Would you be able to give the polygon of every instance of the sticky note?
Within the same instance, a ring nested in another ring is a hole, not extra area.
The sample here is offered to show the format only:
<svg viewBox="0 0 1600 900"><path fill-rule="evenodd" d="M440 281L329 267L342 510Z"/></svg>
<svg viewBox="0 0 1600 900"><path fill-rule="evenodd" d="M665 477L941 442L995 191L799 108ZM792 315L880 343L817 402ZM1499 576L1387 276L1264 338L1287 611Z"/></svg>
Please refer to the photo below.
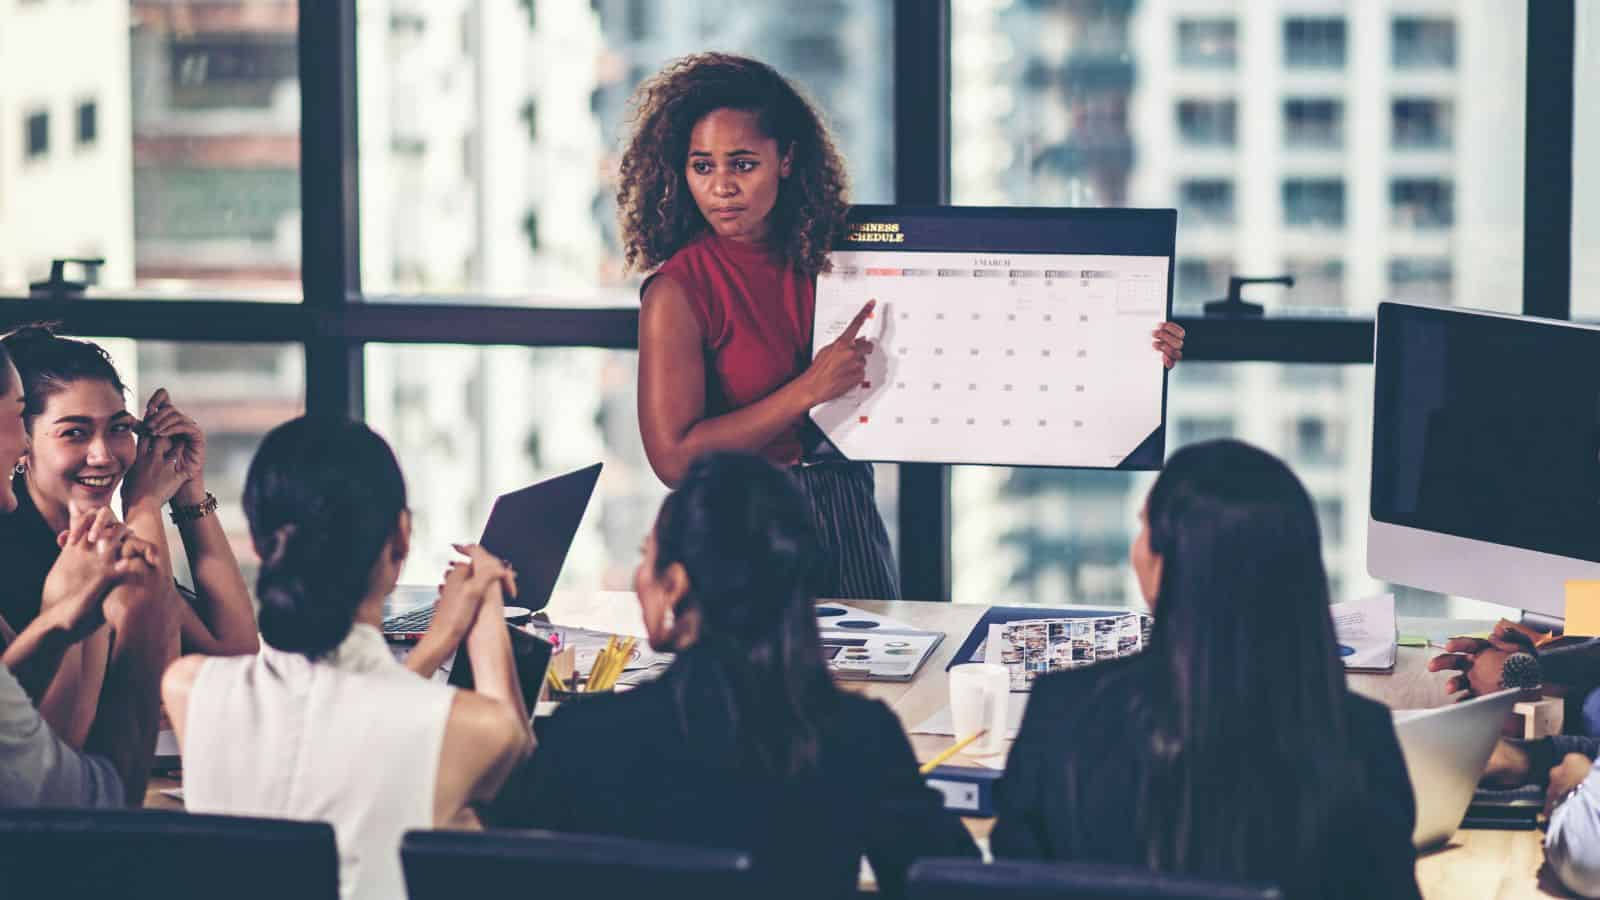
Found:
<svg viewBox="0 0 1600 900"><path fill-rule="evenodd" d="M1600 637L1600 581L1588 580L1569 580L1565 586L1565 634L1571 636Z"/></svg>

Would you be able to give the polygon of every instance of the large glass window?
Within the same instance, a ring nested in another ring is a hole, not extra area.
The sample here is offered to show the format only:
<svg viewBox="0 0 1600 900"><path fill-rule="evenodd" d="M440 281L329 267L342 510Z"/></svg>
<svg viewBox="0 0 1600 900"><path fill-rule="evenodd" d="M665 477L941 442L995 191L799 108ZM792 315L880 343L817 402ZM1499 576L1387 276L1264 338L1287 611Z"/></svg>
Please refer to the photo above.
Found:
<svg viewBox="0 0 1600 900"><path fill-rule="evenodd" d="M1117 205L1100 185L1125 184L1123 204L1179 208L1174 298L1180 314L1196 314L1199 302L1224 296L1229 275L1295 275L1294 288L1252 287L1248 292L1272 314L1322 312L1368 317L1378 301L1390 296L1503 310L1520 309L1526 21L1522 5L1458 0L1429 4L1429 16L1454 22L1456 65L1448 71L1395 63L1391 12L1348 3L1342 16L1319 15L1287 0L1206 3L1203 16L1179 4L1003 3L953 0L953 197L958 204ZM1119 473L960 468L953 472L954 597L974 602L1134 602L1124 557L1148 479ZM1376 587L1364 573L1371 376L1366 366L1180 363L1169 394L1169 446L1228 433L1282 454L1320 501L1330 569L1346 598ZM1121 155L1092 157L1062 152L1066 139L1042 125L1088 96L1127 109ZM1115 86L1079 84L1034 61L1075 58L1081 34L1108 20L1122 23L1099 33L1126 36L1119 50L1131 74ZM1198 62L1221 31L1187 23L1215 20L1232 23L1232 66L1207 71ZM1444 611L1444 601L1406 595L1406 611Z"/></svg>
<svg viewBox="0 0 1600 900"><path fill-rule="evenodd" d="M369 344L366 350L366 420L393 445L405 473L414 521L413 550L401 577L404 583L433 584L452 555L450 543L477 540L498 495L597 462L605 466L562 573L559 588L571 590L629 590L638 548L667 492L648 465L639 436L636 403L637 353L585 348L544 348ZM896 467L884 466L876 473L880 508L892 532L895 521Z"/></svg>
<svg viewBox="0 0 1600 900"><path fill-rule="evenodd" d="M362 277L369 300L417 294L476 294L514 305L635 305L639 278L624 273L615 214L616 173L635 87L678 55L713 49L749 54L767 62L797 83L822 110L846 160L854 201L890 202L893 189L891 3L886 0L825 0L800 4L774 0L721 5L689 0L530 3L450 0L436 3L363 4L358 8Z"/></svg>
<svg viewBox="0 0 1600 900"><path fill-rule="evenodd" d="M227 4L194 0L106 0L89 9L77 2L0 7L0 30L7 48L0 56L0 110L28 110L26 157L0 152L0 292L19 294L48 275L52 258L104 258L95 280L104 292L291 300L300 295L299 98L296 40L297 0L236 0ZM0 122L0 135L25 123ZM63 77L63 60L70 60L70 77Z"/></svg>

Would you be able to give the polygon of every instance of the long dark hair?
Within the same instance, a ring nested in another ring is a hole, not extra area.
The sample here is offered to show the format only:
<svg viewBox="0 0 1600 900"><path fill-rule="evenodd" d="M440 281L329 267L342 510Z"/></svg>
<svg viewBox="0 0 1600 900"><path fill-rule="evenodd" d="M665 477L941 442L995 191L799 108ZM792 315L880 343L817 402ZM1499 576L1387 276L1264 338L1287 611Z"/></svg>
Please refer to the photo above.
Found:
<svg viewBox="0 0 1600 900"><path fill-rule="evenodd" d="M99 380L107 382L120 394L126 394L125 385L106 351L93 342L61 337L55 333L56 323L39 323L22 326L4 335L0 342L10 353L22 379L26 401L24 412L26 422L30 429L34 420L43 410L50 396L62 391L71 383L82 380Z"/></svg>
<svg viewBox="0 0 1600 900"><path fill-rule="evenodd" d="M838 695L823 660L816 619L812 581L818 550L808 507L790 476L754 455L716 452L694 460L678 487L664 501L655 526L657 573L678 562L687 572L690 586L677 615L698 611L698 639L675 662L673 681L682 727L725 727L723 746L737 748L761 770L789 777L814 769L817 762L820 721ZM707 722L689 723L690 695L719 698L724 713Z"/></svg>
<svg viewBox="0 0 1600 900"><path fill-rule="evenodd" d="M708 227L690 192L685 172L691 130L704 116L722 107L755 113L762 134L775 140L780 154L793 152L790 176L781 181L777 201L770 215L770 243L803 274L814 276L823 269L834 238L843 227L848 207L845 168L820 114L793 85L771 67L754 59L722 53L706 53L679 58L639 86L632 101L635 108L633 135L622 158L617 201L627 265L643 271L658 266Z"/></svg>
<svg viewBox="0 0 1600 900"><path fill-rule="evenodd" d="M1147 767L1138 811L1146 864L1161 870L1317 884L1323 881L1329 828L1338 806L1362 788L1363 778L1350 748L1343 671L1330 618L1328 588L1313 503L1296 476L1276 457L1235 440L1195 444L1174 453L1149 493L1146 510L1151 550L1163 559L1150 652L1157 668L1157 687L1135 701L1144 706L1134 718L1147 720Z"/></svg>
<svg viewBox="0 0 1600 900"><path fill-rule="evenodd" d="M262 442L248 470L242 501L254 547L262 561L257 583L261 637L272 647L316 659L335 649L349 633L358 607L368 591L371 572L384 546L394 534L407 501L401 471L388 444L364 424L346 419L301 417L274 428Z"/></svg>

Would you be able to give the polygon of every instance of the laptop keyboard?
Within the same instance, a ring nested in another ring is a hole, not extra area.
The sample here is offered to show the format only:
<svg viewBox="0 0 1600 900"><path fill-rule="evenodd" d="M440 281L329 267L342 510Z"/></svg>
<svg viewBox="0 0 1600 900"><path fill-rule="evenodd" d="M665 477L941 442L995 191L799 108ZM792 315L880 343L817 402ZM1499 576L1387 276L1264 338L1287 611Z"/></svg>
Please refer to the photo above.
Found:
<svg viewBox="0 0 1600 900"><path fill-rule="evenodd" d="M383 633L418 633L427 631L434 617L435 605L429 604L383 620Z"/></svg>

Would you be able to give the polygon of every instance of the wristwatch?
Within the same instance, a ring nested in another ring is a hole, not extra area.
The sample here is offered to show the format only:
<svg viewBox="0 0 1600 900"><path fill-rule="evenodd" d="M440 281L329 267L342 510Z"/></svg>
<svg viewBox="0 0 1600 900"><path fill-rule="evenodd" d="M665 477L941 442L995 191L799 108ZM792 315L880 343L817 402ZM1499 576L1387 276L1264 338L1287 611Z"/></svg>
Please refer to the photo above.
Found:
<svg viewBox="0 0 1600 900"><path fill-rule="evenodd" d="M183 505L173 502L169 504L171 520L176 524L181 524L197 520L215 512L218 507L218 502L215 496L208 491L200 503L191 505Z"/></svg>

